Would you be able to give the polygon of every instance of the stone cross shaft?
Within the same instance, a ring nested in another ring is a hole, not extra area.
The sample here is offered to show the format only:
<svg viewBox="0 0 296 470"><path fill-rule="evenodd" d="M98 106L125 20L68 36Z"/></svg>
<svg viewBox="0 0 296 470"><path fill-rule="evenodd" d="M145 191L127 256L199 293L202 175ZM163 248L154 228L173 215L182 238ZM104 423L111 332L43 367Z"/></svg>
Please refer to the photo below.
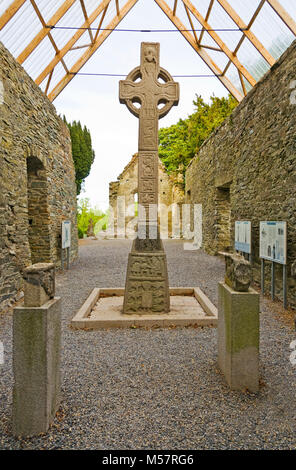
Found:
<svg viewBox="0 0 296 470"><path fill-rule="evenodd" d="M132 114L139 118L138 164L138 203L145 209L147 216L150 204L158 205L158 120L166 115L170 110L173 105L177 105L179 100L179 84L174 82L170 74L165 70L159 66L159 43L141 43L141 65L132 70L125 80L120 81L119 96L120 102L126 105ZM141 106L135 107L135 103Z"/></svg>
<svg viewBox="0 0 296 470"><path fill-rule="evenodd" d="M178 105L179 95L179 84L175 83L169 73L159 66L159 43L141 43L141 65L130 72L126 79L120 82L119 98L139 120L138 165L138 199L139 203L138 218L138 237L134 240L128 262L123 310L123 314L144 314L169 312L170 306L169 286L166 257L159 233L157 219L158 193L158 119L165 116L173 105ZM141 106L136 108L135 103ZM149 234L146 233L149 226Z"/></svg>

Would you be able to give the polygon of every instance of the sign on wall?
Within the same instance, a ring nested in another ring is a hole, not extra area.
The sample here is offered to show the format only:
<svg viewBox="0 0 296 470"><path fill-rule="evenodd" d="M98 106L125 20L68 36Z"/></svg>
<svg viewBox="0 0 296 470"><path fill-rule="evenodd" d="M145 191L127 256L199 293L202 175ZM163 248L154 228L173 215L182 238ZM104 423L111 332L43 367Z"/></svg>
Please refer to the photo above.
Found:
<svg viewBox="0 0 296 470"><path fill-rule="evenodd" d="M244 253L251 254L251 222L249 221L236 221L235 224L235 250L239 251Z"/></svg>
<svg viewBox="0 0 296 470"><path fill-rule="evenodd" d="M260 257L267 260L286 265L287 239L287 226L286 222L280 221L264 221L260 223Z"/></svg>
<svg viewBox="0 0 296 470"><path fill-rule="evenodd" d="M62 249L70 248L71 244L71 221L63 221L62 224Z"/></svg>

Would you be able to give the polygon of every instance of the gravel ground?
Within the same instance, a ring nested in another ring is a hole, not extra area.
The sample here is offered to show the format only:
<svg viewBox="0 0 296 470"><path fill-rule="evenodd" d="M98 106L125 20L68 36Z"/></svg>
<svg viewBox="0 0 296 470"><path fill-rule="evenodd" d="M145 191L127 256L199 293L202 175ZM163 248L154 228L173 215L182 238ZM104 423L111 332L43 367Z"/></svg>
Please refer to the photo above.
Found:
<svg viewBox="0 0 296 470"><path fill-rule="evenodd" d="M95 331L74 331L69 328L69 321L95 286L123 287L130 241L92 241L80 247L80 256L68 272L57 276L57 291L63 301L63 350L62 363L63 375L62 406L48 434L25 440L16 440L11 434L12 370L11 344L12 326L12 313L0 315L0 338L5 348L5 362L0 368L0 449L243 449L295 449L295 389L296 367L289 362L290 344L296 337L293 327L293 313L283 311L279 303L272 303L268 300L262 301L261 327L261 388L258 394L230 392L217 367L217 332L215 328L141 329ZM224 264L222 260L199 252L184 251L181 241L170 241L165 244L168 257L170 286L200 286L217 305L217 282L223 278Z"/></svg>

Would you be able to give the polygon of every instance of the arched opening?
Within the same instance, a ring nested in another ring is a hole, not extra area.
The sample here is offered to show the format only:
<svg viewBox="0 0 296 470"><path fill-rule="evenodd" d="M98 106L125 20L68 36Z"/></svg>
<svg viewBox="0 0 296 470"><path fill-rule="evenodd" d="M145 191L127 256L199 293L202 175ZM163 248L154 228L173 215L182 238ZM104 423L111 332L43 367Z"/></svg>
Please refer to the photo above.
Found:
<svg viewBox="0 0 296 470"><path fill-rule="evenodd" d="M31 156L27 158L27 187L28 209L28 237L31 254L31 260L32 264L39 262L50 262L51 258L50 254L50 218L48 208L47 191L47 183L46 172L43 163L37 158Z"/></svg>

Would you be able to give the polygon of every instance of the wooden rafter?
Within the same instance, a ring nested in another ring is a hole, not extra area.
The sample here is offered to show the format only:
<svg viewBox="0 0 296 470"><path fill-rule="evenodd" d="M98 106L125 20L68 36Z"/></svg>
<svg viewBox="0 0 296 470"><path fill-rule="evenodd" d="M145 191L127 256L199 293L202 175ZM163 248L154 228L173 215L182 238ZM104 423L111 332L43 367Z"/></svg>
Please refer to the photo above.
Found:
<svg viewBox="0 0 296 470"><path fill-rule="evenodd" d="M98 26L94 40L95 42L97 38L101 29L102 25L103 22L108 9L110 3L109 2L104 10L100 20L99 26Z"/></svg>
<svg viewBox="0 0 296 470"><path fill-rule="evenodd" d="M211 0L205 17L205 20L208 21L212 8L214 4L214 0ZM200 44L203 37L205 30L204 26L200 34L199 40Z"/></svg>
<svg viewBox="0 0 296 470"><path fill-rule="evenodd" d="M250 20L247 27L249 29L252 25L257 17L262 7L265 2L265 0L262 0L258 6L254 14ZM236 55L241 46L247 36L243 35L242 36L239 41L233 52ZM232 62L229 60L223 72L224 75L227 71ZM242 84L243 92L244 90L244 86L243 88L244 83L241 79L241 75L239 75L240 80L241 80Z"/></svg>
<svg viewBox="0 0 296 470"><path fill-rule="evenodd" d="M22 6L25 2L27 0L15 0L6 10L3 14L0 19L0 32L2 29L12 18Z"/></svg>
<svg viewBox="0 0 296 470"><path fill-rule="evenodd" d="M120 12L119 5L119 0L115 0L116 6L117 17L118 15L119 17Z"/></svg>
<svg viewBox="0 0 296 470"><path fill-rule="evenodd" d="M186 28L177 16L173 15L173 12L164 0L154 0L170 20L176 27L187 41L203 60L222 83L235 98L239 101L243 100L243 96L232 83L227 77L222 75L222 71L204 49L199 46L196 42L193 35L186 30Z"/></svg>
<svg viewBox="0 0 296 470"><path fill-rule="evenodd" d="M190 0L183 0L184 5L188 8L201 25L206 29L208 33L216 43L226 55L234 64L241 73L253 87L256 83L256 80L252 76L240 62L235 54L233 54L217 33L211 29L213 29L205 19L204 19L197 9L193 5Z"/></svg>
<svg viewBox="0 0 296 470"><path fill-rule="evenodd" d="M93 12L88 18L88 22L84 22L81 27L83 29L78 29L74 35L51 61L45 69L40 74L35 81L39 86L47 76L73 46L80 38L85 32L85 28L89 27L87 23L92 24L102 12L110 2L112 0L103 0L97 8Z"/></svg>
<svg viewBox="0 0 296 470"><path fill-rule="evenodd" d="M137 2L139 0L128 0L122 8L120 9L119 14L114 17L105 30L101 32L97 39L82 56L74 65L71 69L55 87L47 97L52 101L54 100L74 77L75 75L91 57L123 19L133 7Z"/></svg>
<svg viewBox="0 0 296 470"><path fill-rule="evenodd" d="M194 25L192 21L188 7L183 3L188 19L194 36L195 40L198 45L200 45L199 41L197 37L196 31L194 29Z"/></svg>
<svg viewBox="0 0 296 470"><path fill-rule="evenodd" d="M45 90L45 94L47 95L49 88L52 77L54 70L54 68L49 75L49 77L47 81L47 84Z"/></svg>
<svg viewBox="0 0 296 470"><path fill-rule="evenodd" d="M22 64L36 48L41 42L50 32L50 28L45 26L32 40L26 47L22 53L17 57L17 61ZM76 0L66 0L52 17L49 19L48 24L54 27L57 23L65 14L71 7Z"/></svg>
<svg viewBox="0 0 296 470"><path fill-rule="evenodd" d="M243 91L245 96L246 96L247 92L243 77L240 71L238 70L239 77L242 88Z"/></svg>
<svg viewBox="0 0 296 470"><path fill-rule="evenodd" d="M254 34L248 29L246 24L239 16L231 6L227 0L217 0L222 7L234 22L242 31L242 32L250 41L253 45L269 64L271 67L275 63L275 59L267 50Z"/></svg>
<svg viewBox="0 0 296 470"><path fill-rule="evenodd" d="M257 17L265 3L266 0L261 0L261 2L259 4L247 26L247 30L251 30L250 29L252 26Z"/></svg>
<svg viewBox="0 0 296 470"><path fill-rule="evenodd" d="M88 30L91 42L93 43L94 40L92 32L90 28L90 26L86 9L85 5L84 0L80 0L80 2L84 17L89 26Z"/></svg>
<svg viewBox="0 0 296 470"><path fill-rule="evenodd" d="M269 4L278 15L291 31L296 37L296 23L288 13L282 6L278 0L266 0Z"/></svg>
<svg viewBox="0 0 296 470"><path fill-rule="evenodd" d="M176 15L176 11L178 2L178 0L174 0L173 15L175 16Z"/></svg>
<svg viewBox="0 0 296 470"><path fill-rule="evenodd" d="M36 0L30 0L31 3L41 23L43 27L46 27L46 24L44 19L35 1ZM59 50L51 34L49 32L48 37L51 43L57 54L59 53ZM61 62L66 72L68 72L68 69L63 59L61 59Z"/></svg>

